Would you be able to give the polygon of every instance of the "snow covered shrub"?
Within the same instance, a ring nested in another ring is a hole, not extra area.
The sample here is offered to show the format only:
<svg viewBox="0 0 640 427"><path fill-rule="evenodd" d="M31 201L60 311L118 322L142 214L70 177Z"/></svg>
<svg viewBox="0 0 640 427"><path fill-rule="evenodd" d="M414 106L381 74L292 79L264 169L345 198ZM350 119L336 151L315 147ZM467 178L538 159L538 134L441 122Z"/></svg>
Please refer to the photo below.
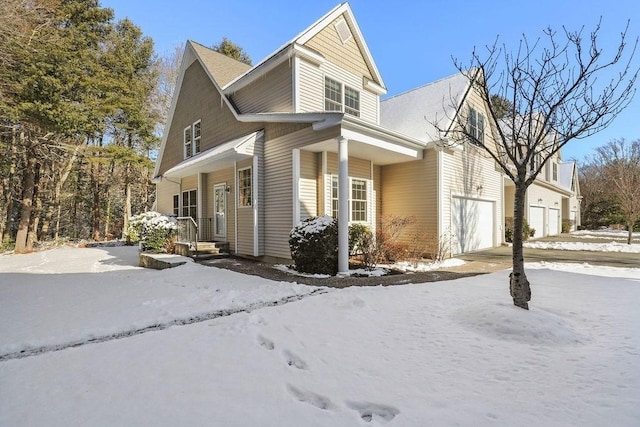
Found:
<svg viewBox="0 0 640 427"><path fill-rule="evenodd" d="M338 229L337 220L328 216L320 216L306 219L297 226L293 228L290 234L289 244L292 258L295 264L295 269L300 272L319 274L326 274L335 275L338 270Z"/></svg>
<svg viewBox="0 0 640 427"><path fill-rule="evenodd" d="M142 246L143 250L150 250L156 252L163 252L169 247L177 232L177 224L175 218L164 215L154 211L150 211L131 217L126 234L127 240L132 243L142 242Z"/></svg>

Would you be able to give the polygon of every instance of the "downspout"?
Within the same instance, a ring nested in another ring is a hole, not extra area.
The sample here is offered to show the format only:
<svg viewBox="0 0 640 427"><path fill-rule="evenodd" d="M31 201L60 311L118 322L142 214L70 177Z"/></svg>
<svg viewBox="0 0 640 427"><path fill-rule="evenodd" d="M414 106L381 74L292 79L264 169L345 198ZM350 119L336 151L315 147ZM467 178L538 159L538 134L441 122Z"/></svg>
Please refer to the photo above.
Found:
<svg viewBox="0 0 640 427"><path fill-rule="evenodd" d="M237 166L237 161L234 161L234 196L233 200L234 206L234 253L237 254L238 252L238 189Z"/></svg>

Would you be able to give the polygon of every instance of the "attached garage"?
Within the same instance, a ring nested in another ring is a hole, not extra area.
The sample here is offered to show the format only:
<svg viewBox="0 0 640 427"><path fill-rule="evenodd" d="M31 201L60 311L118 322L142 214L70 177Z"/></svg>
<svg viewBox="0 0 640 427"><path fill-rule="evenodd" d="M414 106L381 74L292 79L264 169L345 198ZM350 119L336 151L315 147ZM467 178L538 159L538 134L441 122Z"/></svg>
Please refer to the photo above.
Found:
<svg viewBox="0 0 640 427"><path fill-rule="evenodd" d="M544 213L545 209L544 207L530 206L528 220L529 226L535 230L535 233L533 237L544 237Z"/></svg>
<svg viewBox="0 0 640 427"><path fill-rule="evenodd" d="M548 221L549 226L548 235L556 235L561 233L560 224L560 210L555 208L549 208Z"/></svg>
<svg viewBox="0 0 640 427"><path fill-rule="evenodd" d="M452 225L451 230L453 241L451 249L453 253L463 253L493 247L494 243L495 226L494 222L495 214L495 203L490 201L460 197L452 197L451 213Z"/></svg>

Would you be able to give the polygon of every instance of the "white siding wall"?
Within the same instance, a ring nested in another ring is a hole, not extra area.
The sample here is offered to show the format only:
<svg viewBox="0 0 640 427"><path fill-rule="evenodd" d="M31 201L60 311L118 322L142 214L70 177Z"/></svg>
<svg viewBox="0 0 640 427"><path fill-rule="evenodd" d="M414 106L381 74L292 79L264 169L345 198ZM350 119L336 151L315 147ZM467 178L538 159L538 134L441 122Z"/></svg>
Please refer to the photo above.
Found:
<svg viewBox="0 0 640 427"><path fill-rule="evenodd" d="M300 208L300 221L318 215L317 198L318 187L317 184L318 162L318 157L317 153L306 151L300 151L300 179L299 186Z"/></svg>

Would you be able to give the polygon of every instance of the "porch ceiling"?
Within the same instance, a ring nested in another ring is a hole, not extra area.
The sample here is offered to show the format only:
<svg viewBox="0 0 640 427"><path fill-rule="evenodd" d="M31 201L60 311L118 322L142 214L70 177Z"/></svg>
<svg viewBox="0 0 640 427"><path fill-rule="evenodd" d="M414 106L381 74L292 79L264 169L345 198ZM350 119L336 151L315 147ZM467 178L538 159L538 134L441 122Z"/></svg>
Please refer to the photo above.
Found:
<svg viewBox="0 0 640 427"><path fill-rule="evenodd" d="M350 131L343 130L342 135L348 139L348 146L349 156L371 161L375 164L384 165L399 163L420 159L423 157L422 149L411 148L368 135ZM313 152L325 152L338 153L338 143L336 139L328 139L303 147L302 149Z"/></svg>

